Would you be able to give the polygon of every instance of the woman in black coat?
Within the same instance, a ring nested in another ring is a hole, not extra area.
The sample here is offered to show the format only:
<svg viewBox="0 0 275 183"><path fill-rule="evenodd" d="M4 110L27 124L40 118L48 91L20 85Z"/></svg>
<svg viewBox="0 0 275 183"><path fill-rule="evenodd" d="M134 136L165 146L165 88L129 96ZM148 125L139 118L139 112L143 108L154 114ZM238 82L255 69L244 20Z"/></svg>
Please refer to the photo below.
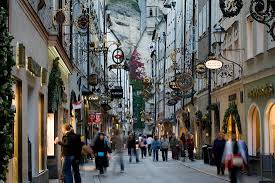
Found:
<svg viewBox="0 0 275 183"><path fill-rule="evenodd" d="M219 133L217 138L215 139L214 143L213 148L212 150L215 161L215 163L217 167L217 174L219 175L221 172L223 176L224 174L224 165L222 163L222 159L223 155L226 142L224 138L223 139L223 134L221 133Z"/></svg>
<svg viewBox="0 0 275 183"><path fill-rule="evenodd" d="M108 142L105 140L103 132L102 134L101 132L95 142L93 149L95 157L96 168L100 171L100 174L102 174L104 173L104 169L108 167L109 163L108 164L109 158L109 153L111 153L111 150L109 146L108 147Z"/></svg>

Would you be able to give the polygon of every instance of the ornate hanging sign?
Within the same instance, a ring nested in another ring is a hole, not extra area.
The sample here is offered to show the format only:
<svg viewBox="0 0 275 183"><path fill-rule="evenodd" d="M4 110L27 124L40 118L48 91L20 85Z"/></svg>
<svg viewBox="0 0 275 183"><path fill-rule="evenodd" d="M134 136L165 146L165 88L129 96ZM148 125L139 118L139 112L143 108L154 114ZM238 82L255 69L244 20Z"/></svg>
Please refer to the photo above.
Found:
<svg viewBox="0 0 275 183"><path fill-rule="evenodd" d="M188 73L184 73L179 75L176 77L176 85L183 91L187 91L191 89L192 89L192 88L194 85L194 81L192 75Z"/></svg>
<svg viewBox="0 0 275 183"><path fill-rule="evenodd" d="M118 48L114 50L112 56L113 61L117 64L121 64L123 62L124 58L124 53L121 48Z"/></svg>
<svg viewBox="0 0 275 183"><path fill-rule="evenodd" d="M268 28L269 29L268 32L272 37L273 41L275 41L275 23L274 19L275 11L275 2L271 0L252 0L251 2L250 9L250 13L253 19L260 23L265 24Z"/></svg>
<svg viewBox="0 0 275 183"><path fill-rule="evenodd" d="M176 80L172 80L174 81L169 82L169 87L173 90L180 90L180 89L177 85L177 84Z"/></svg>
<svg viewBox="0 0 275 183"><path fill-rule="evenodd" d="M243 6L243 1L241 0L220 0L219 2L221 11L222 11L224 17L230 18L238 15L240 12Z"/></svg>

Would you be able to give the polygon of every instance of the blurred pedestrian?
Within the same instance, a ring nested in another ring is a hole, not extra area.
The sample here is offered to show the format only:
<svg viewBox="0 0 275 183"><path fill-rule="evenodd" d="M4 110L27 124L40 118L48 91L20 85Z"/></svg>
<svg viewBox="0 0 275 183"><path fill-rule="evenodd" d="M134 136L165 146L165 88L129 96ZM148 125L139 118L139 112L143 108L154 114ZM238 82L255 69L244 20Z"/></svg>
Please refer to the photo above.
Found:
<svg viewBox="0 0 275 183"><path fill-rule="evenodd" d="M177 156L177 151L178 141L175 135L175 133L173 133L171 138L170 141L170 146L172 153L172 159L176 160Z"/></svg>
<svg viewBox="0 0 275 183"><path fill-rule="evenodd" d="M71 169L72 167L72 163L75 157L74 158L75 153L73 141L73 132L72 134L71 128L69 124L65 124L62 129L63 134L62 141L59 141L59 139L60 138L56 137L54 143L60 145L61 147L61 155L63 160L63 164L62 171L64 178L64 182L69 183L73 183L73 178Z"/></svg>
<svg viewBox="0 0 275 183"><path fill-rule="evenodd" d="M104 174L104 168L106 171L106 169L109 165L108 161L109 161L111 150L105 139L105 137L104 133L99 133L99 138L97 138L94 144L93 148L94 156L95 154L96 167L99 171L100 174Z"/></svg>
<svg viewBox="0 0 275 183"><path fill-rule="evenodd" d="M217 169L217 174L219 175L221 172L223 176L224 174L224 166L222 162L222 159L224 151L226 141L225 140L223 137L223 133L220 132L215 140L214 139L213 149L212 149L215 162Z"/></svg>
<svg viewBox="0 0 275 183"><path fill-rule="evenodd" d="M131 164L132 160L132 155L136 156L136 163L140 162L139 161L136 147L136 140L134 135L130 134L128 137L128 141L127 143L128 149L129 161Z"/></svg>
<svg viewBox="0 0 275 183"><path fill-rule="evenodd" d="M175 156L176 160L179 160L179 158L181 155L183 148L183 144L180 138L178 138L177 141L178 141L176 147L176 158Z"/></svg>
<svg viewBox="0 0 275 183"><path fill-rule="evenodd" d="M164 135L161 139L160 144L161 142L161 147L162 157L163 161L168 161L168 156L169 142L169 138L168 140L167 135Z"/></svg>
<svg viewBox="0 0 275 183"><path fill-rule="evenodd" d="M187 142L187 146L188 156L191 161L194 161L194 142L193 135L190 133L188 136Z"/></svg>
<svg viewBox="0 0 275 183"><path fill-rule="evenodd" d="M117 162L120 166L121 173L122 172L124 172L124 168L123 155L123 146L124 146L122 138L120 133L119 130L115 130L114 133L114 135L112 139L112 143L114 147L115 151L115 153L117 156L115 160L115 162ZM115 170L115 165L114 168Z"/></svg>
<svg viewBox="0 0 275 183"><path fill-rule="evenodd" d="M186 151L186 138L184 133L183 132L180 138L180 139L182 143L183 149L182 147L181 153L181 157L185 158L186 156L185 149Z"/></svg>
<svg viewBox="0 0 275 183"><path fill-rule="evenodd" d="M141 154L142 160L145 156L146 158L146 143L144 142L146 142L144 138L142 138L139 143L139 146L141 150Z"/></svg>
<svg viewBox="0 0 275 183"><path fill-rule="evenodd" d="M233 183L237 183L241 182L241 171L246 163L247 163L246 160L245 150L244 150L242 145L238 141L236 138L236 134L233 133L232 135L232 139L227 141L225 147L223 157L223 161L228 169L229 171L230 182Z"/></svg>
<svg viewBox="0 0 275 183"><path fill-rule="evenodd" d="M155 135L154 140L151 145L151 146L153 153L153 161L158 161L158 155L160 147L160 140L159 142L157 135L156 137Z"/></svg>
<svg viewBox="0 0 275 183"><path fill-rule="evenodd" d="M150 157L152 153L151 144L153 141L153 139L150 135L147 139L148 153Z"/></svg>
<svg viewBox="0 0 275 183"><path fill-rule="evenodd" d="M81 136L75 133L73 128L74 127L70 126L73 140L74 152L74 158L72 162L72 166L74 174L74 177L75 183L81 183L81 178L79 168L80 163L82 155L82 146L84 145L81 141Z"/></svg>

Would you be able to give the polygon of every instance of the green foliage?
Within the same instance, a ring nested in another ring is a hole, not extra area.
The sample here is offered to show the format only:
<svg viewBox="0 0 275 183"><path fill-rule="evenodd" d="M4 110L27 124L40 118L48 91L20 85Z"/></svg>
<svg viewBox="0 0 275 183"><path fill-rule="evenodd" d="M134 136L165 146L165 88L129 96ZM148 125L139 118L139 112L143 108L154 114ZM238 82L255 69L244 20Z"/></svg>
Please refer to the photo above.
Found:
<svg viewBox="0 0 275 183"><path fill-rule="evenodd" d="M49 78L48 91L48 111L53 113L57 111L58 109L58 107L62 102L64 94L64 86L63 82L61 78L61 72L59 68L58 63L59 58L56 58L53 62L53 67L50 74Z"/></svg>
<svg viewBox="0 0 275 183"><path fill-rule="evenodd" d="M1 145L0 152L0 182L6 180L6 175L8 171L8 163L12 156L13 148L13 139L12 135L13 133L12 128L14 120L14 112L15 112L12 108L12 100L14 96L12 89L13 81L11 72L12 68L15 64L13 57L11 42L13 38L8 32L7 23L8 14L7 11L7 1L5 1L0 4L0 64L0 120L1 118L0 127L0 141Z"/></svg>
<svg viewBox="0 0 275 183"><path fill-rule="evenodd" d="M231 114L233 118L232 121L235 121L237 125L239 132L242 133L241 123L240 118L238 111L237 106L236 104L230 104L229 108L226 110L223 121L223 129L224 133L228 133L227 132L228 121Z"/></svg>

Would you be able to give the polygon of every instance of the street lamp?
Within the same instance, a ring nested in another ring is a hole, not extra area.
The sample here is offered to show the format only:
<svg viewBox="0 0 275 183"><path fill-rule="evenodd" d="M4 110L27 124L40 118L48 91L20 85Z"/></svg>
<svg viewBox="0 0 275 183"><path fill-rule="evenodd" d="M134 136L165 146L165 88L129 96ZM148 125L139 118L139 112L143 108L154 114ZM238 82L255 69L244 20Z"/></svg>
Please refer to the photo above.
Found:
<svg viewBox="0 0 275 183"><path fill-rule="evenodd" d="M221 26L219 24L218 28L217 26L213 32L214 37L216 42L214 42L220 46L221 46L221 45L224 41L226 33L225 29Z"/></svg>
<svg viewBox="0 0 275 183"><path fill-rule="evenodd" d="M208 54L208 59L205 64L206 68L211 69L209 70L213 70L220 69L223 65L223 64L221 60L217 59L217 57L212 52ZM221 26L220 27L220 24L218 28L217 26L213 32L214 37L216 42L214 43L217 44L219 47L220 50L221 46L221 45L224 41L226 33L225 29Z"/></svg>

